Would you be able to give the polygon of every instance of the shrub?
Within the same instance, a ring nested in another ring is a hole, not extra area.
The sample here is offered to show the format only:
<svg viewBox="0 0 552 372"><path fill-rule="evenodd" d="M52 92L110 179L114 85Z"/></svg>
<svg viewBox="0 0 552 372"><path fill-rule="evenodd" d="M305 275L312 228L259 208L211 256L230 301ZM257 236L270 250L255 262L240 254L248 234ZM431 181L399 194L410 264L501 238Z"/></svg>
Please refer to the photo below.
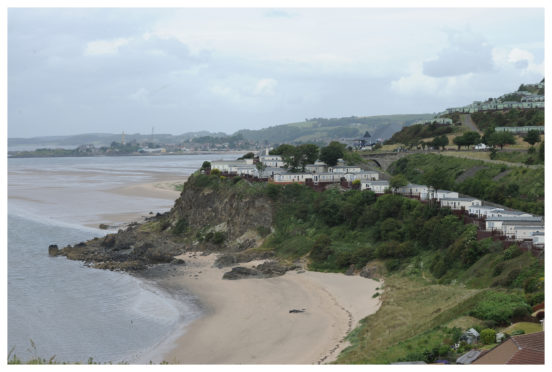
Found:
<svg viewBox="0 0 552 372"><path fill-rule="evenodd" d="M256 229L259 235L264 238L265 237L271 233L271 229L270 227L262 226L258 226L257 229Z"/></svg>
<svg viewBox="0 0 552 372"><path fill-rule="evenodd" d="M212 237L212 241L213 243L218 245L222 244L225 240L226 238L226 234L222 232L215 232Z"/></svg>
<svg viewBox="0 0 552 372"><path fill-rule="evenodd" d="M186 219L185 218L181 218L175 225L171 230L173 234L178 235L183 233L186 232L186 231L188 227L188 223Z"/></svg>
<svg viewBox="0 0 552 372"><path fill-rule="evenodd" d="M515 317L523 316L529 313L531 309L521 296L514 294L509 294L501 292L488 292L483 299L478 302L470 313L470 315L484 320L493 320L499 324L507 324Z"/></svg>
<svg viewBox="0 0 552 372"><path fill-rule="evenodd" d="M311 251L310 256L313 260L318 261L325 261L332 252L331 248L330 248L332 240L327 234L321 234L315 241Z"/></svg>
<svg viewBox="0 0 552 372"><path fill-rule="evenodd" d="M496 339L496 331L493 329L488 328L481 331L480 335L480 339L482 343L486 345L495 343Z"/></svg>
<svg viewBox="0 0 552 372"><path fill-rule="evenodd" d="M515 244L513 245L512 245L504 251L503 258L505 261L508 260L512 259L521 255L524 252Z"/></svg>

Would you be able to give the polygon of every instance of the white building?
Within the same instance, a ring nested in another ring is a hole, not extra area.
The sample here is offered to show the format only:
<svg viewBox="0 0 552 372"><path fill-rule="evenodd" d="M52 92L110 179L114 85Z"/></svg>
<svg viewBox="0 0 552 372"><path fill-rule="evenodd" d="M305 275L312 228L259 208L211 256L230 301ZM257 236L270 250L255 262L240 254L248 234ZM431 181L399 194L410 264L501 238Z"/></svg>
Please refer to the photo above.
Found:
<svg viewBox="0 0 552 372"><path fill-rule="evenodd" d="M422 197L422 194L426 199L427 197L428 191L428 187L424 185L412 184L410 183L405 186L400 187L397 191L398 193L403 195L418 196Z"/></svg>
<svg viewBox="0 0 552 372"><path fill-rule="evenodd" d="M274 173L273 177L273 181L276 183L304 183L307 178L313 178L313 174L301 173L296 173L286 172L284 171L280 173Z"/></svg>
<svg viewBox="0 0 552 372"><path fill-rule="evenodd" d="M536 225L532 226L514 226L512 230L513 230L513 234L515 239L518 240L533 240L533 237L535 233L543 233L544 235L544 226L542 225Z"/></svg>
<svg viewBox="0 0 552 372"><path fill-rule="evenodd" d="M270 167L280 167L284 166L284 163L281 156L279 155L263 155L259 156L259 161L263 164Z"/></svg>
<svg viewBox="0 0 552 372"><path fill-rule="evenodd" d="M533 244L536 245L544 245L545 243L545 233L543 232L534 232L532 236Z"/></svg>
<svg viewBox="0 0 552 372"><path fill-rule="evenodd" d="M371 181L361 182L361 190L370 190L377 194L384 194L389 188L389 182L386 180L381 180L377 181Z"/></svg>
<svg viewBox="0 0 552 372"><path fill-rule="evenodd" d="M504 234L509 236L516 235L514 230L515 226L538 226L542 225L542 217L538 216L522 217L498 216L500 217L490 217L486 219L486 231L500 231Z"/></svg>
<svg viewBox="0 0 552 372"><path fill-rule="evenodd" d="M474 146L475 151L476 150L487 150L488 148L488 146L483 143L480 143Z"/></svg>
<svg viewBox="0 0 552 372"><path fill-rule="evenodd" d="M313 164L309 164L305 166L305 171L311 173L320 173L327 172L327 166L325 163L321 162L316 162Z"/></svg>
<svg viewBox="0 0 552 372"><path fill-rule="evenodd" d="M221 171L222 172L227 172L229 173L236 172L236 168L239 167L247 165L251 165L254 167L253 163L253 159L245 159L241 160L233 160L229 161L223 160L216 160L211 162L211 169L217 169Z"/></svg>
<svg viewBox="0 0 552 372"><path fill-rule="evenodd" d="M470 215L475 215L475 216L488 218L491 217L499 217L501 212L505 211L503 210L505 209L495 207L487 206L476 205L474 206L470 206L468 207L468 211Z"/></svg>
<svg viewBox="0 0 552 372"><path fill-rule="evenodd" d="M458 192L451 191L447 190L437 190L435 193L434 197L439 201L442 199L447 198L458 198L459 196ZM431 196L431 191L429 193Z"/></svg>
<svg viewBox="0 0 552 372"><path fill-rule="evenodd" d="M354 166L339 165L335 166L332 166L328 167L328 172L335 173L358 173L362 171L360 167L361 166Z"/></svg>
<svg viewBox="0 0 552 372"><path fill-rule="evenodd" d="M440 201L441 207L449 207L454 210L468 209L471 206L481 205L481 200L480 200L473 198L441 198Z"/></svg>

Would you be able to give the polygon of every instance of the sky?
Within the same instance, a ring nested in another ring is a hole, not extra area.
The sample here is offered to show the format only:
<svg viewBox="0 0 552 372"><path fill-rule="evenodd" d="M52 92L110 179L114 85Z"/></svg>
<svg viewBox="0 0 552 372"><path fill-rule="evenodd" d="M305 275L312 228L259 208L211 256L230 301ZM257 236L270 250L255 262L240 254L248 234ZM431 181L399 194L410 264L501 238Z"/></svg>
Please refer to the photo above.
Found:
<svg viewBox="0 0 552 372"><path fill-rule="evenodd" d="M240 129L257 129L311 118L442 112L446 107L460 106L516 90L523 83L538 83L544 76L544 9L534 8L149 8L9 8L7 14L8 137L29 137L86 133L152 133L179 134L203 130L232 133Z"/></svg>

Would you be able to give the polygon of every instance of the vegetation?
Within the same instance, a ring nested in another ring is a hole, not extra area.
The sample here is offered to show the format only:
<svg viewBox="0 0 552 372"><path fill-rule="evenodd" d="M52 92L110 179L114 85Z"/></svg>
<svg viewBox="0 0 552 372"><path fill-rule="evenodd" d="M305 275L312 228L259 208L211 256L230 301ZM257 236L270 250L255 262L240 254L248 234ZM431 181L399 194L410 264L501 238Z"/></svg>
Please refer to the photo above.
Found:
<svg viewBox="0 0 552 372"><path fill-rule="evenodd" d="M384 144L403 144L407 147L412 143L415 147L422 139L435 137L445 135L453 132L454 130L453 126L449 125L434 123L430 123L426 124L417 124L403 127L401 130L393 134L391 138L384 142Z"/></svg>
<svg viewBox="0 0 552 372"><path fill-rule="evenodd" d="M390 166L389 172L394 175L402 174L411 182L455 191L478 198L539 215L544 215L544 168L532 169L486 163L482 161L457 158L433 154L414 154L398 160Z"/></svg>
<svg viewBox="0 0 552 372"><path fill-rule="evenodd" d="M512 109L505 112L499 111L488 111L472 113L471 116L474 121L480 130L484 131L488 128L503 127L532 126L540 126L544 125L544 109L534 108L532 109L523 109L525 110Z"/></svg>
<svg viewBox="0 0 552 372"><path fill-rule="evenodd" d="M469 132L465 132L462 136L459 136L455 137L453 141L455 145L457 145L459 151L461 146L465 146L469 149L470 146L475 145L480 143L481 139L479 133L472 131L467 131Z"/></svg>

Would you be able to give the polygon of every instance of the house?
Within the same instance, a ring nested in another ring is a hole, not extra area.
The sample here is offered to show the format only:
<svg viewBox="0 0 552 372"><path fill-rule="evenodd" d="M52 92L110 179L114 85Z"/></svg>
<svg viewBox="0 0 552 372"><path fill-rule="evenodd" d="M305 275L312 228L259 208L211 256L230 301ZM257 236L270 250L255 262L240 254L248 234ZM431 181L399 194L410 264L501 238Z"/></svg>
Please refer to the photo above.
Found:
<svg viewBox="0 0 552 372"><path fill-rule="evenodd" d="M533 245L544 245L545 243L545 233L543 232L534 232L532 235Z"/></svg>
<svg viewBox="0 0 552 372"><path fill-rule="evenodd" d="M461 337L460 335L460 341L464 341L469 344L474 344L479 342L479 339L480 335L478 331L473 328L471 328L465 332Z"/></svg>
<svg viewBox="0 0 552 372"><path fill-rule="evenodd" d="M346 173L341 176L351 182L355 180L365 181L368 180L372 180L374 181L379 179L379 173L375 171L360 171L362 172L350 173Z"/></svg>
<svg viewBox="0 0 552 372"><path fill-rule="evenodd" d="M434 193L433 197L438 200L439 200L447 198L456 198L458 197L458 193L456 191L442 190L438 190ZM432 194L431 190L430 192L430 196Z"/></svg>
<svg viewBox="0 0 552 372"><path fill-rule="evenodd" d="M481 205L481 201L477 199L473 198L441 198L440 201L441 207L449 207L453 210L457 210L468 209L470 206Z"/></svg>
<svg viewBox="0 0 552 372"><path fill-rule="evenodd" d="M544 364L544 332L538 332L536 333L513 336L477 358L472 364Z"/></svg>
<svg viewBox="0 0 552 372"><path fill-rule="evenodd" d="M309 173L320 173L327 172L327 164L326 164L322 162L316 162L313 164L309 164L305 166L305 171Z"/></svg>
<svg viewBox="0 0 552 372"><path fill-rule="evenodd" d="M503 234L510 236L515 234L514 230L515 226L537 226L542 225L542 217L536 216L524 217L501 216L497 217L491 217L487 218L485 222L487 231L502 231Z"/></svg>
<svg viewBox="0 0 552 372"><path fill-rule="evenodd" d="M529 213L520 211L508 210L505 210L497 212L499 218L500 217L532 217L533 215Z"/></svg>
<svg viewBox="0 0 552 372"><path fill-rule="evenodd" d="M474 206L469 206L468 209L468 213L471 215L475 215L475 216L488 218L489 217L497 217L501 214L499 213L504 211L504 209L495 207L487 206L476 205Z"/></svg>
<svg viewBox="0 0 552 372"><path fill-rule="evenodd" d="M211 169L217 169L222 172L224 172L231 173L236 172L236 167L238 167L248 165L253 165L253 159L244 159L242 160L232 160L228 161L224 160L216 160L211 162Z"/></svg>
<svg viewBox="0 0 552 372"><path fill-rule="evenodd" d="M515 225L512 227L514 239L517 240L533 240L533 234L536 233L543 233L544 235L544 225L523 226ZM502 226L506 226L508 225L504 225Z"/></svg>
<svg viewBox="0 0 552 372"><path fill-rule="evenodd" d="M281 156L279 155L263 155L259 156L259 161L263 164L270 167L280 167L284 166L284 163Z"/></svg>
<svg viewBox="0 0 552 372"><path fill-rule="evenodd" d="M428 191L428 187L424 185L412 184L410 183L405 186L400 187L397 191L399 194L413 196L420 196L421 198L421 194L427 195Z"/></svg>
<svg viewBox="0 0 552 372"><path fill-rule="evenodd" d="M481 354L481 350L471 350L469 351L458 358L456 360L456 364L460 364L465 365L473 363Z"/></svg>
<svg viewBox="0 0 552 372"><path fill-rule="evenodd" d="M275 173L273 176L273 181L276 183L304 183L307 178L313 178L313 174L301 173L295 173L289 172L283 171L285 172Z"/></svg>
<svg viewBox="0 0 552 372"><path fill-rule="evenodd" d="M378 181L371 181L361 182L361 190L370 190L377 194L384 194L389 188L389 182L386 180L382 180Z"/></svg>
<svg viewBox="0 0 552 372"><path fill-rule="evenodd" d="M335 165L337 166L332 166L328 167L328 172L333 173L357 173L361 172L361 170L360 166L353 166L339 165Z"/></svg>

